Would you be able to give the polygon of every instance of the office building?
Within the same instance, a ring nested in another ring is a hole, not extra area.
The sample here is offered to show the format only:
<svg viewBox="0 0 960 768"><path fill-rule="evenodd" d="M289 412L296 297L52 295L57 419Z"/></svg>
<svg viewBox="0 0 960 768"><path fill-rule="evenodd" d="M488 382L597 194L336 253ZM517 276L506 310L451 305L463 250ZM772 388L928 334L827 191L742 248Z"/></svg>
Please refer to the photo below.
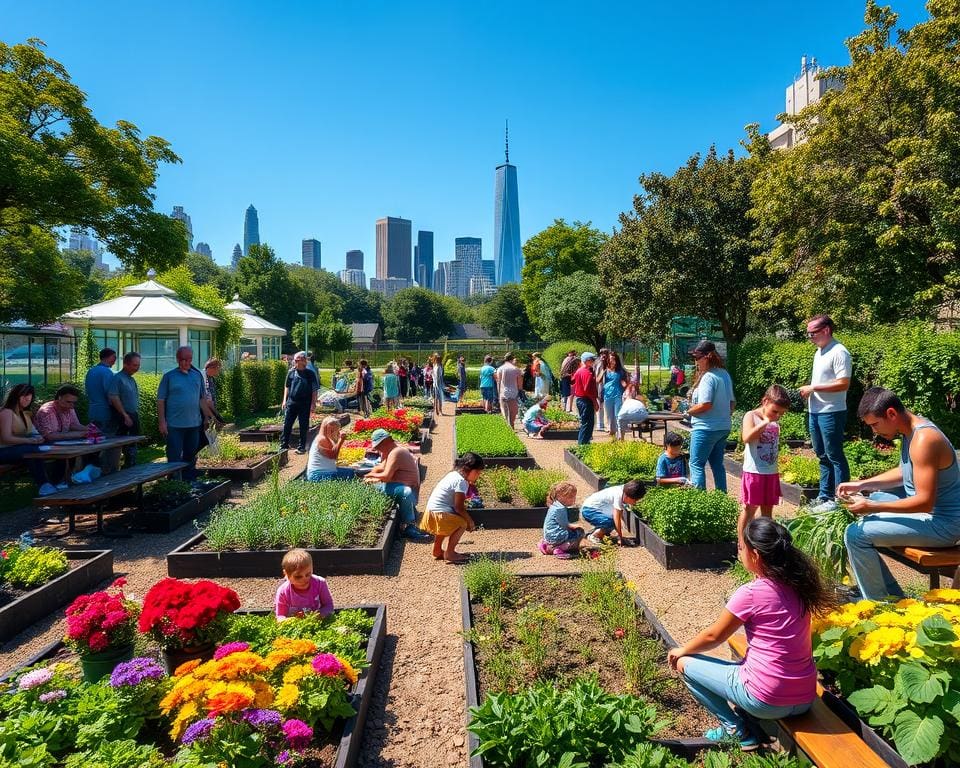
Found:
<svg viewBox="0 0 960 768"><path fill-rule="evenodd" d="M69 250L78 250L89 251L95 254L97 262L99 262L102 251L98 242L86 229L78 227L71 227L69 234Z"/></svg>
<svg viewBox="0 0 960 768"><path fill-rule="evenodd" d="M376 221L376 256L375 269L376 279L383 280L390 278L411 279L412 248L411 221L402 218L386 217Z"/></svg>
<svg viewBox="0 0 960 768"><path fill-rule="evenodd" d="M801 72L795 80L785 91L785 113L792 116L798 114L807 107L818 102L828 90L843 87L838 79L818 77L823 70L818 65L815 58L801 57ZM803 142L804 138L793 124L787 123L779 126L767 135L772 149L788 149Z"/></svg>
<svg viewBox="0 0 960 768"><path fill-rule="evenodd" d="M318 270L321 268L321 242L315 239L302 239L302 265L305 267Z"/></svg>
<svg viewBox="0 0 960 768"><path fill-rule="evenodd" d="M196 244L196 252L201 255L208 257L212 259L213 257L212 251L211 247L206 243L201 241Z"/></svg>
<svg viewBox="0 0 960 768"><path fill-rule="evenodd" d="M189 215L184 210L183 206L174 206L171 218L179 221L183 224L186 231L186 235L188 250L193 251L193 233L191 219Z"/></svg>
<svg viewBox="0 0 960 768"><path fill-rule="evenodd" d="M468 237L457 237L455 241L455 258L451 265L451 281L446 284L446 295L453 295L463 298L470 295L470 280L474 277L479 277L483 275L482 260L482 238Z"/></svg>
<svg viewBox="0 0 960 768"><path fill-rule="evenodd" d="M385 298L390 298L400 291L413 286L412 282L409 278L391 277L385 278L371 278L370 283L370 290L374 292L382 294Z"/></svg>
<svg viewBox="0 0 960 768"><path fill-rule="evenodd" d="M233 250L232 255L232 268L235 269L237 268L239 260L243 257L243 252L241 248L240 244L236 244Z"/></svg>
<svg viewBox="0 0 960 768"><path fill-rule="evenodd" d="M481 271L483 276L487 278L491 286L496 286L496 279L495 260L491 259L483 259L481 262Z"/></svg>
<svg viewBox="0 0 960 768"><path fill-rule="evenodd" d="M496 293L496 287L492 285L489 278L485 275L471 277L469 283L469 296L491 296Z"/></svg>
<svg viewBox="0 0 960 768"><path fill-rule="evenodd" d="M346 261L345 268L348 270L364 270L364 255L362 250L351 250L346 252Z"/></svg>
<svg viewBox="0 0 960 768"><path fill-rule="evenodd" d="M248 256L252 245L260 245L259 223L257 211L252 204L246 210L244 218L243 255Z"/></svg>
<svg viewBox="0 0 960 768"><path fill-rule="evenodd" d="M363 288L366 288L366 277L364 271L361 269L356 269L348 268L338 272L338 276L341 282L347 285L352 285Z"/></svg>
<svg viewBox="0 0 960 768"><path fill-rule="evenodd" d="M449 295L447 291L448 284L451 284L451 266L452 262L439 262L434 272L432 280L433 290L437 293L443 295Z"/></svg>
<svg viewBox="0 0 960 768"><path fill-rule="evenodd" d="M414 278L420 286L428 289L432 287L432 281L434 270L434 233L430 231L419 230L417 236L417 244L414 251Z"/></svg>
<svg viewBox="0 0 960 768"><path fill-rule="evenodd" d="M505 148L505 163L496 167L495 186L494 258L496 269L494 284L519 283L521 279L522 257L520 237L517 174L516 166L509 163L509 138L507 130Z"/></svg>

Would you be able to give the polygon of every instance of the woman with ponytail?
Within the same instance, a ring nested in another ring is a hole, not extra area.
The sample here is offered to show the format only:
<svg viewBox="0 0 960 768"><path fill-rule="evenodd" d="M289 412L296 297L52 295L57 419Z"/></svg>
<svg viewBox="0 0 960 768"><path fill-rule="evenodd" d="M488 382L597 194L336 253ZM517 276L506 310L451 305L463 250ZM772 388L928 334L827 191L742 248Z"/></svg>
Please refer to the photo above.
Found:
<svg viewBox="0 0 960 768"><path fill-rule="evenodd" d="M748 522L739 546L739 560L756 578L736 591L715 623L685 644L668 652L670 667L681 671L684 682L698 701L720 719L721 726L704 734L710 740L736 739L744 752L757 749L759 742L735 707L758 719L777 719L807 712L816 697L817 672L812 655L810 629L811 615L826 613L835 606L835 596L823 581L815 564L806 554L793 546L790 534L783 526L767 517L759 517ZM745 629L748 647L745 659L738 663L699 654L720 646L741 627Z"/></svg>

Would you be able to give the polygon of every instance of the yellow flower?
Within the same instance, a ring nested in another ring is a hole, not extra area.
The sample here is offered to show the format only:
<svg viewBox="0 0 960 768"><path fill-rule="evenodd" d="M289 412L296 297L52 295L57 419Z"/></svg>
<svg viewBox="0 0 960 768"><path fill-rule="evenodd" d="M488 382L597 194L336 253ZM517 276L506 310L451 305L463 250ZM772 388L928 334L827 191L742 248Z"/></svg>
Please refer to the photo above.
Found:
<svg viewBox="0 0 960 768"><path fill-rule="evenodd" d="M894 656L907 645L907 639L905 631L898 627L881 627L855 639L849 648L849 655L862 661L872 665L879 663L881 657L890 657Z"/></svg>
<svg viewBox="0 0 960 768"><path fill-rule="evenodd" d="M960 589L951 589L934 589L929 591L924 595L923 599L928 602L960 603Z"/></svg>
<svg viewBox="0 0 960 768"><path fill-rule="evenodd" d="M892 611L887 611L874 616L871 620L881 627L905 627L912 626L913 622L905 616Z"/></svg>
<svg viewBox="0 0 960 768"><path fill-rule="evenodd" d="M355 685L358 679L358 673L346 659L338 657L338 658L343 666L343 670L344 674L352 686Z"/></svg>
<svg viewBox="0 0 960 768"><path fill-rule="evenodd" d="M316 654L318 650L316 644L308 640L281 637L274 640L272 648L276 651L288 651L300 656L311 655Z"/></svg>
<svg viewBox="0 0 960 768"><path fill-rule="evenodd" d="M190 701L185 704L180 710L172 725L170 733L173 740L177 741L180 737L191 719L192 719L200 712L196 702Z"/></svg>
<svg viewBox="0 0 960 768"><path fill-rule="evenodd" d="M280 689L274 701L274 705L278 710L283 711L291 709L297 702L299 694L298 688L294 685L285 684Z"/></svg>
<svg viewBox="0 0 960 768"><path fill-rule="evenodd" d="M286 670L283 676L283 683L289 685L293 685L314 672L311 664L307 663L293 666Z"/></svg>
<svg viewBox="0 0 960 768"><path fill-rule="evenodd" d="M201 663L201 659L193 659L178 666L174 671L174 677L181 677L194 671Z"/></svg>

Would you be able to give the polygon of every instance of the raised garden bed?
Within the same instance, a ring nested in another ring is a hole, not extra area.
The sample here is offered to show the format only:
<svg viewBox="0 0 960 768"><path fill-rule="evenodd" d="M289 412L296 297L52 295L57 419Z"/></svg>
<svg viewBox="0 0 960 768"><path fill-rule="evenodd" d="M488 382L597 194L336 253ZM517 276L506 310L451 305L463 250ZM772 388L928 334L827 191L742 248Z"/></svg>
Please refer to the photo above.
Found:
<svg viewBox="0 0 960 768"><path fill-rule="evenodd" d="M65 554L74 567L43 585L22 594L0 608L0 642L8 640L32 624L71 602L77 596L91 590L101 582L113 576L113 554L111 550L67 550Z"/></svg>
<svg viewBox="0 0 960 768"><path fill-rule="evenodd" d="M453 457L454 461L463 454L472 451L482 456L487 467L499 467L532 469L537 466L535 458L527 454L527 450L516 434L500 415L486 414L482 416L466 416L460 419L459 414L454 423L454 440Z"/></svg>
<svg viewBox="0 0 960 768"><path fill-rule="evenodd" d="M594 490L600 490L606 487L608 483L606 478L597 474L591 469L575 454L568 448L564 453L564 462L582 479L586 482L588 486Z"/></svg>
<svg viewBox="0 0 960 768"><path fill-rule="evenodd" d="M483 472L478 483L478 491L484 507L468 506L468 511L476 524L491 529L542 528L547 510L546 501L550 485L565 479L563 472L556 470L515 470L499 467ZM574 523L578 516L578 512L571 516Z"/></svg>
<svg viewBox="0 0 960 768"><path fill-rule="evenodd" d="M282 425L277 424L242 430L237 433L240 443L257 442L279 442L282 432ZM319 423L309 426L307 440L308 447L313 442L319 430ZM295 426L291 433L291 442L295 439L299 441L299 428ZM349 415L346 422L349 423Z"/></svg>
<svg viewBox="0 0 960 768"><path fill-rule="evenodd" d="M198 462L197 468L199 473L208 477L222 477L227 478L233 483L253 483L258 481L271 471L274 462L276 459L278 467L284 467L288 462L288 450L284 449L273 453L247 459L238 459L228 463Z"/></svg>
<svg viewBox="0 0 960 768"><path fill-rule="evenodd" d="M711 719L669 670L664 660L666 648L676 643L641 601L612 573L621 589L609 589L619 599L635 606L629 626L612 630L595 614L578 606L582 599L576 573L506 575L501 582L501 597L485 604L470 593L466 583L472 576L465 572L461 592L464 665L468 724L473 721L473 712L491 692L522 691L535 677L559 687L580 674L597 674L601 687L612 692L635 693L669 710L676 718L669 731L649 740L682 757L692 758L712 744L704 739L688 735L701 732ZM645 670L631 676L621 664L621 655L629 642L642 654ZM500 612L504 628L503 641L478 648L472 640L477 637L482 644L491 634L493 610ZM481 744L476 734L468 730L467 739L468 752L472 755ZM470 768L483 768L491 763L479 755L469 757ZM526 638L516 637L521 615L528 629Z"/></svg>
<svg viewBox="0 0 960 768"><path fill-rule="evenodd" d="M610 485L621 484L632 479L640 479L651 484L654 480L657 461L662 452L662 448L643 441L617 441L568 448L564 453L564 460L593 490L599 490Z"/></svg>
<svg viewBox="0 0 960 768"><path fill-rule="evenodd" d="M687 544L674 544L663 539L642 520L638 518L630 523L638 528L638 543L645 547L659 564L666 570L681 569L693 570L700 569L723 568L737 558L737 541L719 542L694 542ZM637 517L628 511L627 515L632 518Z"/></svg>
<svg viewBox="0 0 960 768"><path fill-rule="evenodd" d="M191 498L175 506L165 509L159 505L155 508L147 504L147 494L145 494L145 511L136 517L135 526L151 533L169 533L229 497L232 483L228 478L223 480L207 480L202 488L192 489Z"/></svg>

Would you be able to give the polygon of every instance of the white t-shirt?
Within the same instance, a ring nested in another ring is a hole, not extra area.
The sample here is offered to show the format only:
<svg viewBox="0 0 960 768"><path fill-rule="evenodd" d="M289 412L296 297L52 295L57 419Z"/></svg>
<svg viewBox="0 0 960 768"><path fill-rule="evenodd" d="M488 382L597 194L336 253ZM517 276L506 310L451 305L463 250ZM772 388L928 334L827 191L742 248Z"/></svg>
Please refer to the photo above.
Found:
<svg viewBox="0 0 960 768"><path fill-rule="evenodd" d="M811 381L812 385L822 384L841 378L852 378L852 360L849 352L839 341L833 340L832 342L815 353ZM846 399L847 391L833 392L816 391L810 394L808 408L810 413L818 413L841 412L847 410Z"/></svg>
<svg viewBox="0 0 960 768"><path fill-rule="evenodd" d="M432 491L427 502L426 509L432 512L440 512L455 513L454 501L456 493L466 494L468 490L468 483L465 477L459 472L455 470L445 475L437 484Z"/></svg>
<svg viewBox="0 0 960 768"><path fill-rule="evenodd" d="M756 441L746 444L743 459L743 471L755 474L770 475L779 474L778 461L780 427L777 422L770 422L763 430ZM752 429L759 421L755 411L747 413L750 423L746 425Z"/></svg>
<svg viewBox="0 0 960 768"><path fill-rule="evenodd" d="M629 417L645 419L649 414L648 410L642 401L632 398L624 399L618 414L619 418L630 416Z"/></svg>
<svg viewBox="0 0 960 768"><path fill-rule="evenodd" d="M581 505L581 509L585 508L607 514L612 514L614 510L623 510L623 492L624 484L607 487L587 497Z"/></svg>
<svg viewBox="0 0 960 768"><path fill-rule="evenodd" d="M519 369L511 363L505 362L497 371L499 383L499 396L501 400L508 400L517 399L519 395L518 380Z"/></svg>

